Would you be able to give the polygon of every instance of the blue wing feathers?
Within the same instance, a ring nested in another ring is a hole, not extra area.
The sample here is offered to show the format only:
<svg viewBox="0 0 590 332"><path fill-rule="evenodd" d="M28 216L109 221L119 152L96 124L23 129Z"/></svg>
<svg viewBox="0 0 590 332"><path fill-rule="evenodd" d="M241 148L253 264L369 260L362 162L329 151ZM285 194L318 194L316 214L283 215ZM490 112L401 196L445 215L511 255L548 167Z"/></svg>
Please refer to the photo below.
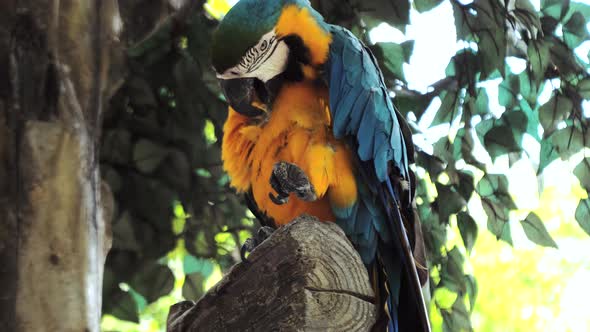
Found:
<svg viewBox="0 0 590 332"><path fill-rule="evenodd" d="M362 112L357 112L351 111L349 115L349 121L346 128L346 132L351 133L355 128L359 128L361 122L362 116ZM367 90L363 90L362 93L350 110L361 109L365 109L370 101L369 94L371 93Z"/></svg>
<svg viewBox="0 0 590 332"><path fill-rule="evenodd" d="M357 217L359 221L373 220L374 216L372 215L370 210L366 207L366 205L362 201ZM371 225L369 223L361 222L356 222L355 224L354 233L358 235L363 236L363 233L367 232L367 228L370 228ZM364 245L366 243L359 243Z"/></svg>
<svg viewBox="0 0 590 332"><path fill-rule="evenodd" d="M368 103L364 113L357 133L358 145L358 155L362 161L366 161L374 158L373 154L374 132L378 122L376 117L372 113L375 108L375 104L374 99L370 99L369 103Z"/></svg>
<svg viewBox="0 0 590 332"><path fill-rule="evenodd" d="M386 140L390 142L387 148L378 148L379 153L386 151L387 156L393 156L393 165L399 168L403 176L407 176L402 148L404 144L398 133L401 131L381 73L372 54L346 29L336 26L329 26L333 37L331 47L326 80L330 90L330 108L334 119L333 128L336 138L348 135L356 136L359 147L359 155L362 160L379 160L380 165L375 165L379 181L384 182L387 175L387 165L383 165L382 158L378 158L374 149L376 130L381 127L386 134ZM362 109L356 106L363 104L363 99L367 99Z"/></svg>
<svg viewBox="0 0 590 332"><path fill-rule="evenodd" d="M350 116L353 109L354 111L353 105L356 105L358 100L365 97L362 90L355 90L353 89L347 94L339 101L337 106L344 110L335 115L333 121L333 127L342 130L339 132L334 132L335 137L342 137L346 135L345 129L350 121ZM348 110L345 109L348 108Z"/></svg>
<svg viewBox="0 0 590 332"><path fill-rule="evenodd" d="M390 176L390 166L397 168L402 178L409 179L407 150L402 130L383 78L373 54L350 32L342 27L328 25L332 38L329 57L324 77L329 87L330 98L329 103L333 121L333 131L336 138L353 137L357 150L358 164L357 173L358 198L351 211L343 211L333 208L339 224L357 248L365 264L370 264L378 257L386 273L392 321L390 326L395 332L398 323L399 297L404 263L411 261L401 247L400 238L406 235L399 232L405 232L398 207L399 198L392 187Z"/></svg>
<svg viewBox="0 0 590 332"><path fill-rule="evenodd" d="M388 163L392 158L392 151L388 147L389 142L388 142L387 138L384 133L379 133L381 134L375 136L374 151L375 158L374 163L375 167L375 171L378 177L382 176L386 176Z"/></svg>
<svg viewBox="0 0 590 332"><path fill-rule="evenodd" d="M334 97L336 100L340 100L341 88L341 84L343 83L343 79L344 69L342 63L342 59L338 57L334 57L336 58L331 59L331 65L330 76L329 81L334 83L329 85L329 95Z"/></svg>

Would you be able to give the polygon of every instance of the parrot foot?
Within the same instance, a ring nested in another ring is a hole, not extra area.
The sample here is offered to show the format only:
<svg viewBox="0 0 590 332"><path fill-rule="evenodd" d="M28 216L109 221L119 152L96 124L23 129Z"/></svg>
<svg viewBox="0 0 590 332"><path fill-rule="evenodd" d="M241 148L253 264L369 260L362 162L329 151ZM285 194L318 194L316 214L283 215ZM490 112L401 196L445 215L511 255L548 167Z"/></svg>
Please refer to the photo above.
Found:
<svg viewBox="0 0 590 332"><path fill-rule="evenodd" d="M264 226L259 228L257 232L252 238L248 238L241 247L240 254L242 261L246 261L246 254L252 251L272 234L275 230L273 227Z"/></svg>
<svg viewBox="0 0 590 332"><path fill-rule="evenodd" d="M289 199L289 195L293 193L299 198L305 201L315 201L317 197L314 187L305 173L300 167L292 163L282 161L275 164L270 178L270 184L277 194L275 197L272 193L269 193L269 197L275 204L280 205L287 203Z"/></svg>

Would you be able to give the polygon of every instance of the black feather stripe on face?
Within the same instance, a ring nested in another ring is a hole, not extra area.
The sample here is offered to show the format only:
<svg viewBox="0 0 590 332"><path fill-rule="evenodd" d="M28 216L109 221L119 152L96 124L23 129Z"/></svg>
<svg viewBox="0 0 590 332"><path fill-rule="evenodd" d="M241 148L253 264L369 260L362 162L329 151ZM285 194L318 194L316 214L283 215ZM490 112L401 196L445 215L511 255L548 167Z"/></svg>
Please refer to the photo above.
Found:
<svg viewBox="0 0 590 332"><path fill-rule="evenodd" d="M311 55L309 49L304 45L303 40L298 36L293 34L283 37L282 39L288 46L290 51L286 69L282 75L285 80L290 81L301 81L305 78L301 68L301 65L309 65L311 62Z"/></svg>

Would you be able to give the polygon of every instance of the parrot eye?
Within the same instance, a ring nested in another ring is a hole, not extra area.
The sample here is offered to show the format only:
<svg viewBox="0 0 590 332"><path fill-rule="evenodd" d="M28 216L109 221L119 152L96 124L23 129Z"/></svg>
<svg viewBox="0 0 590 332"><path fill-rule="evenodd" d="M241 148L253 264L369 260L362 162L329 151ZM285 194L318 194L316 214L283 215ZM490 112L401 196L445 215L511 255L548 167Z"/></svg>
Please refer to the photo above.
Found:
<svg viewBox="0 0 590 332"><path fill-rule="evenodd" d="M234 67L228 69L223 73L218 73L217 77L221 79L250 78L255 78L260 79L264 83L281 73L285 70L289 55L289 47L281 39L277 38L274 31L270 31L267 35L262 36L257 44L249 48Z"/></svg>

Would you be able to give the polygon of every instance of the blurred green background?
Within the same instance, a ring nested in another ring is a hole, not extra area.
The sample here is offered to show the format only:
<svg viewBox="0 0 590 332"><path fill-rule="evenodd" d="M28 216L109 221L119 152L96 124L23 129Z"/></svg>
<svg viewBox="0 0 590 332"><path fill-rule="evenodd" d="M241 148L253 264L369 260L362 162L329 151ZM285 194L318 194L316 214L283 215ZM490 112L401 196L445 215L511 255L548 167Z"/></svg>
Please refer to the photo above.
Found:
<svg viewBox="0 0 590 332"><path fill-rule="evenodd" d="M345 1L320 0L311 2L330 22L346 26L374 50L396 105L411 123L418 152L416 171L420 181L418 202L431 264L431 317L434 331L590 331L586 302L590 295L590 199L589 119L590 115L589 3L575 1L547 0L486 1L448 0ZM116 212L113 224L114 242L105 267L102 330L107 331L164 331L169 306L184 299L195 300L222 278L223 272L239 261L239 247L259 225L230 188L220 162L220 139L226 108L209 63L208 45L211 31L235 1L120 1L121 53L126 67L113 69L118 78L104 122L101 157L102 173L116 196Z"/></svg>

